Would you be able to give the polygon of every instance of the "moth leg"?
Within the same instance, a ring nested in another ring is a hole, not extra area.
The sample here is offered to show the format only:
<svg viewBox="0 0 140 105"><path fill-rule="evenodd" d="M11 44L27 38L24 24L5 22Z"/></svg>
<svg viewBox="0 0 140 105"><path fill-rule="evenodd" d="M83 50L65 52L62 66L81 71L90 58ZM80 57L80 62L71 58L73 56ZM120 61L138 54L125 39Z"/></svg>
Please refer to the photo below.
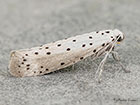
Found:
<svg viewBox="0 0 140 105"><path fill-rule="evenodd" d="M75 64L72 65L72 70L76 69L75 68Z"/></svg>
<svg viewBox="0 0 140 105"><path fill-rule="evenodd" d="M118 53L114 51L111 52L114 59L115 60L119 63L122 68L123 68L124 72L129 73L130 71L126 69L126 67L122 64Z"/></svg>
<svg viewBox="0 0 140 105"><path fill-rule="evenodd" d="M103 70L104 65L108 56L110 52L107 52L104 58L99 65L97 71L95 75L95 79L100 83L101 81L101 77ZM98 76L98 77L97 78L97 76Z"/></svg>

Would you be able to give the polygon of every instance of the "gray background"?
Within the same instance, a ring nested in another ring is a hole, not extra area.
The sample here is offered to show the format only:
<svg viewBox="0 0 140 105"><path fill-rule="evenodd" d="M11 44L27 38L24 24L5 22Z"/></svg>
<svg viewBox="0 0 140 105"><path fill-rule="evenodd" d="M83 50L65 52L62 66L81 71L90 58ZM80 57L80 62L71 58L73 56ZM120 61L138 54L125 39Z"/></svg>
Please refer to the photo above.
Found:
<svg viewBox="0 0 140 105"><path fill-rule="evenodd" d="M0 105L68 105L133 105L140 105L140 0L0 0ZM68 37L73 36L77 34L82 34L88 32L99 30L109 29L113 29L117 28L124 32L126 36L124 42L120 44L117 48L117 50L121 57L123 63L127 68L131 70L131 73L124 73L119 65L110 57L107 61L103 74L102 78L103 80L101 84L97 84L94 79L95 73L99 64L103 57L101 57L94 61L90 58L87 59L76 64L74 69L71 67L66 68L57 72L52 73L48 75L35 77L17 78L10 75L7 68L9 60L9 54L11 50L19 49L24 48L28 48L53 41L59 40Z"/></svg>

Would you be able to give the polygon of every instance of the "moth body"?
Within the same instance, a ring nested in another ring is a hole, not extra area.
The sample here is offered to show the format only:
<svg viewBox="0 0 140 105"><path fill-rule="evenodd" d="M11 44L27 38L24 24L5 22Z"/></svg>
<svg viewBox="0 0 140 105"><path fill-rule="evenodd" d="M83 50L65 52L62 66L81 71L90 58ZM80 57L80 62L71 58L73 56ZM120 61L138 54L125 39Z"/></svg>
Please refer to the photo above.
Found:
<svg viewBox="0 0 140 105"><path fill-rule="evenodd" d="M108 50L110 45L111 47L114 42L118 39L117 43L124 39L123 33L116 29L117 30L106 30L93 32L81 35L78 35L70 38L57 41L53 43L49 43L41 46L28 49L23 49L15 51L12 51L11 54L9 66L10 72L13 76L21 77L30 76L34 76L46 74L52 72L69 66L75 64L75 63L84 59L90 56L92 56L95 58L105 54L106 50Z"/></svg>

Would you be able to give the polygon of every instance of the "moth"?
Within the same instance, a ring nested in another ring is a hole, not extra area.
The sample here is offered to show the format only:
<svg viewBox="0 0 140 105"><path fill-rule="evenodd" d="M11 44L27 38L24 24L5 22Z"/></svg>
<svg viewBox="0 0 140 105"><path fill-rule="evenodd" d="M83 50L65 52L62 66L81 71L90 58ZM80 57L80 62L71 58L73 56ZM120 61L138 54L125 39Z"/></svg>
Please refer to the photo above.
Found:
<svg viewBox="0 0 140 105"><path fill-rule="evenodd" d="M127 72L127 71L120 61L119 57L117 52L114 51L116 44L120 43L124 38L124 34L120 31L117 29L113 30L107 30L92 32L81 35L74 36L70 38L65 39L50 43L41 46L28 49L23 49L11 52L10 61L9 65L10 73L14 76L19 77L32 76L43 75L75 64L76 63L90 56L91 56L95 59L101 56L101 55L105 55L104 59L100 63L96 73L98 76L98 78L100 78L102 73L104 64L109 54L112 53L114 59L119 62L123 69Z"/></svg>

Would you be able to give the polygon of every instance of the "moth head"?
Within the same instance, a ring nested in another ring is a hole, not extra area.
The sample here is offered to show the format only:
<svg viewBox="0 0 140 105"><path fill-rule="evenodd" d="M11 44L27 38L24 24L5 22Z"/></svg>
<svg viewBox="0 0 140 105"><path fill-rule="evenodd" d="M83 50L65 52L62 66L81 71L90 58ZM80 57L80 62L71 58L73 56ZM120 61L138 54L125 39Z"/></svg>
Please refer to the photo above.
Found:
<svg viewBox="0 0 140 105"><path fill-rule="evenodd" d="M124 39L124 35L120 30L116 29L113 31L115 37L117 40L117 44L120 44L120 41L121 43Z"/></svg>

